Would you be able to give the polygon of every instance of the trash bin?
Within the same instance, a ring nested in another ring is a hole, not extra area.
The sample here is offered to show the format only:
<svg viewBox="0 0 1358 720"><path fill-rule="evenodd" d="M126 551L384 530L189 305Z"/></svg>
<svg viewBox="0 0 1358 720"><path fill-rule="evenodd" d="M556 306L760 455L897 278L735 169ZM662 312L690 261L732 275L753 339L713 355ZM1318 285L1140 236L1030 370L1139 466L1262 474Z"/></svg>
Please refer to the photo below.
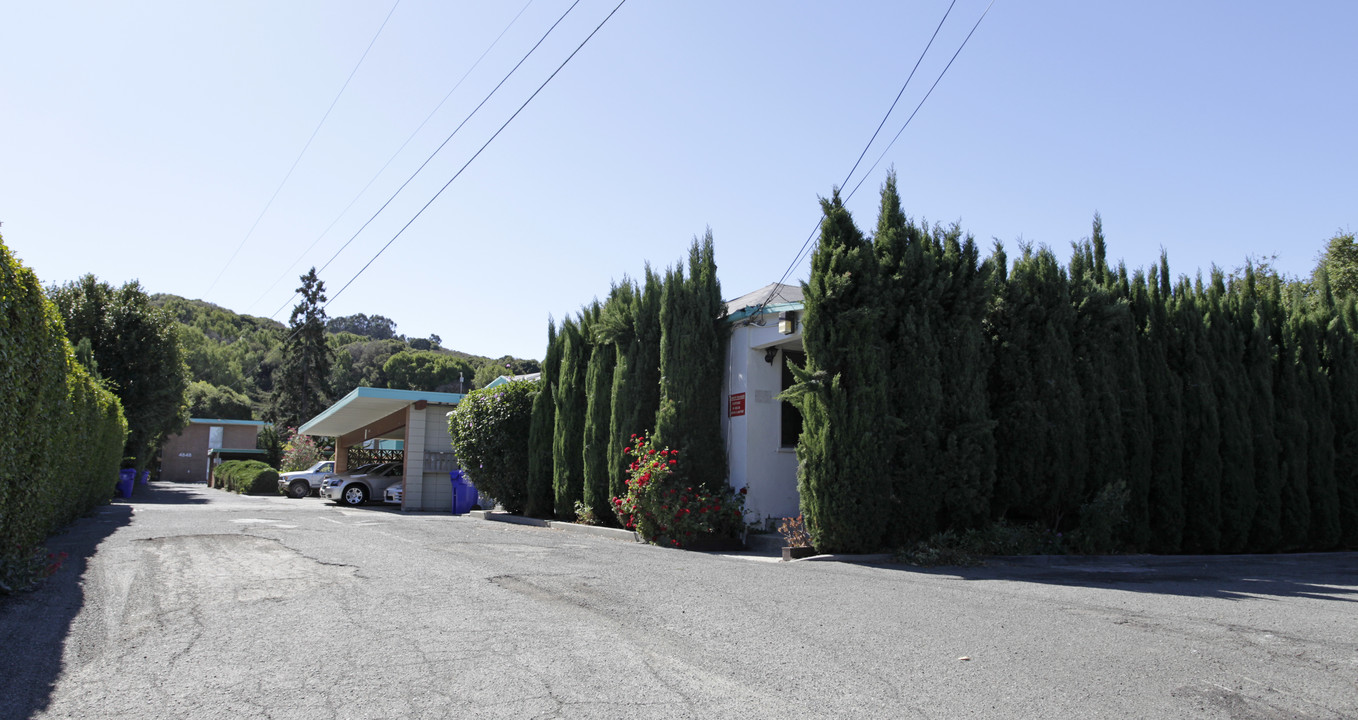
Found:
<svg viewBox="0 0 1358 720"><path fill-rule="evenodd" d="M460 470L450 472L452 487L452 513L456 515L465 514L469 512L477 502L478 494L477 490L467 478L465 472Z"/></svg>
<svg viewBox="0 0 1358 720"><path fill-rule="evenodd" d="M145 485L149 484L150 470L144 470L141 475L140 484Z"/></svg>
<svg viewBox="0 0 1358 720"><path fill-rule="evenodd" d="M133 488L137 474L135 469L121 469L119 475L119 479L117 483L117 496L124 498L129 498L132 496Z"/></svg>

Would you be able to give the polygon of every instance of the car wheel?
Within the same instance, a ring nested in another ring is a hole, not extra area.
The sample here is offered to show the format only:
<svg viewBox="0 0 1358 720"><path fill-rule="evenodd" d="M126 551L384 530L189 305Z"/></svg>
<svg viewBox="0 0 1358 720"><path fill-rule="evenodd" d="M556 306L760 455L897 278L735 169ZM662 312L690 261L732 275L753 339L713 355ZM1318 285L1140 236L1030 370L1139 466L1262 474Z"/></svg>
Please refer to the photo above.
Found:
<svg viewBox="0 0 1358 720"><path fill-rule="evenodd" d="M288 496L295 499L305 498L311 494L311 488L308 482L304 480L298 480L290 484Z"/></svg>
<svg viewBox="0 0 1358 720"><path fill-rule="evenodd" d="M363 505L367 500L367 490L361 485L355 484L344 488L341 497L343 504L352 506Z"/></svg>

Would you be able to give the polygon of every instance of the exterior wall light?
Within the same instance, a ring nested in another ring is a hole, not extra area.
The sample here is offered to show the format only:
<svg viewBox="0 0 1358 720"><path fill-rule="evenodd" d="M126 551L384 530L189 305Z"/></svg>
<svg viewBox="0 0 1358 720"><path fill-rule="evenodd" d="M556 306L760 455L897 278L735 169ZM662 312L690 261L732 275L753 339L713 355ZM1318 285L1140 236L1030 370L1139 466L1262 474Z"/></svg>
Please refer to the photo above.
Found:
<svg viewBox="0 0 1358 720"><path fill-rule="evenodd" d="M781 334L790 335L794 333L796 328L796 312L786 311L788 312L780 312L778 318L778 330Z"/></svg>

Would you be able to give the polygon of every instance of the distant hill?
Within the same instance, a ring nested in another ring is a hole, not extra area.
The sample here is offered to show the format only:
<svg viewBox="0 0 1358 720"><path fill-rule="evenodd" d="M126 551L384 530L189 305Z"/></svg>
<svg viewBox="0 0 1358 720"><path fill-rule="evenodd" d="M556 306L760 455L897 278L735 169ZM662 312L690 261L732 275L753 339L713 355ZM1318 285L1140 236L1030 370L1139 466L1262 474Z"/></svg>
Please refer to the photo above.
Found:
<svg viewBox="0 0 1358 720"><path fill-rule="evenodd" d="M287 325L267 318L239 314L215 304L168 294L155 294L151 301L169 312L179 321L185 357L195 382L189 393L194 415L244 419L267 419L273 371L279 364ZM409 338L396 332L397 323L387 318L360 314L329 319L329 343L335 354L331 379L333 401L360 386L452 392L463 392L483 386L500 375L537 372L541 368L536 360L504 356L491 358L442 347L439 337Z"/></svg>

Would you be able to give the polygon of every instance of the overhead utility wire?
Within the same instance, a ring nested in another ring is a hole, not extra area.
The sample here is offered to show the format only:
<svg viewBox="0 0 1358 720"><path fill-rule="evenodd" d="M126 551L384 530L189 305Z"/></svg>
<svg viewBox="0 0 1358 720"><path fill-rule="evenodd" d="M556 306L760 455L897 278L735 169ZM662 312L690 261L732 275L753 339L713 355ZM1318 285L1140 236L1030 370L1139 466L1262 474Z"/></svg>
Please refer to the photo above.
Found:
<svg viewBox="0 0 1358 720"><path fill-rule="evenodd" d="M286 174L245 236L227 261L222 266L218 274L203 296L209 296L217 283L249 239L285 185L340 98L362 64L400 2L396 0L392 7L339 91Z"/></svg>
<svg viewBox="0 0 1358 720"><path fill-rule="evenodd" d="M575 0L537 42L447 137L378 209L331 257L320 269L322 271L338 257L368 225L380 215L388 206L415 178L509 79L519 68L538 48L554 30L582 0ZM285 308L292 299L289 299L269 317L274 317Z"/></svg>
<svg viewBox="0 0 1358 720"><path fill-rule="evenodd" d="M482 61L532 4L535 0L529 0L519 12L501 32L435 107L358 193L317 238L298 257L261 295L252 305L252 308L265 298L329 232L348 212L427 124ZM284 306L291 302L291 297Z"/></svg>
<svg viewBox="0 0 1358 720"><path fill-rule="evenodd" d="M627 0L621 0L618 4L537 89L500 127L424 206L381 249L326 303L326 308L373 263L462 173L486 148L522 111L595 35L622 6Z"/></svg>
<svg viewBox="0 0 1358 720"><path fill-rule="evenodd" d="M894 100L841 185L841 187L847 184L896 106L950 14L957 1L953 0L944 14ZM777 293L778 288L800 262L820 226L818 221L792 262L771 289L769 295L757 306L761 311Z"/></svg>
<svg viewBox="0 0 1358 720"><path fill-rule="evenodd" d="M981 22L994 4L994 0L992 0L982 14L943 70L912 113L873 164L850 193L848 197L852 197L865 180L880 163L890 149L899 138L905 129L937 86L948 69L958 56L978 27Z"/></svg>

